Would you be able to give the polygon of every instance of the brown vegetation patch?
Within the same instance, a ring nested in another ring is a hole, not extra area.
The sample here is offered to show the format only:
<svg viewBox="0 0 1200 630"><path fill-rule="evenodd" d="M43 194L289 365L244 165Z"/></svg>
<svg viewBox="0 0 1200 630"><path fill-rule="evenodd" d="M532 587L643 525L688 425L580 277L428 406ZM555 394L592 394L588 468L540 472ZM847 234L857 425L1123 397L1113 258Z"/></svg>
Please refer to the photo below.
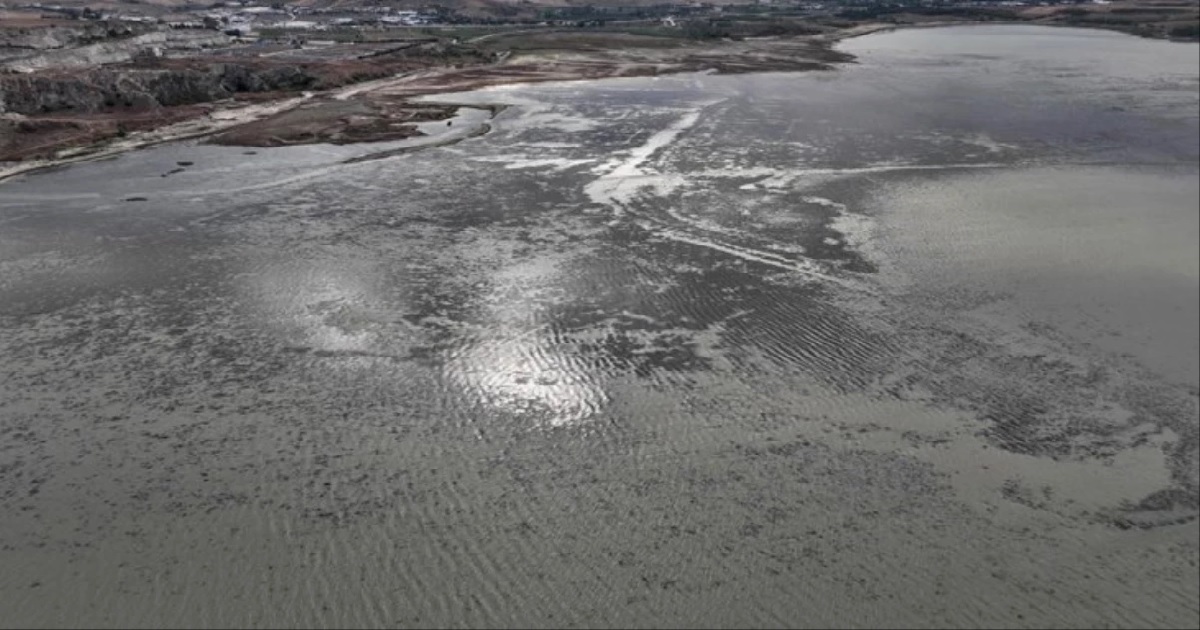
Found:
<svg viewBox="0 0 1200 630"><path fill-rule="evenodd" d="M381 96L366 96L362 98L342 100L323 100L310 103L251 124L241 126L213 136L209 142L224 145L266 147L314 143L342 144L398 140L421 135L414 123L446 119L452 117L457 108L452 106L410 103L401 99Z"/></svg>
<svg viewBox="0 0 1200 630"><path fill-rule="evenodd" d="M202 116L210 109L204 106L184 106L149 112L121 113L108 113L74 116L7 117L0 120L0 162L34 159L52 159L63 149L93 145L123 137L129 133L153 129Z"/></svg>

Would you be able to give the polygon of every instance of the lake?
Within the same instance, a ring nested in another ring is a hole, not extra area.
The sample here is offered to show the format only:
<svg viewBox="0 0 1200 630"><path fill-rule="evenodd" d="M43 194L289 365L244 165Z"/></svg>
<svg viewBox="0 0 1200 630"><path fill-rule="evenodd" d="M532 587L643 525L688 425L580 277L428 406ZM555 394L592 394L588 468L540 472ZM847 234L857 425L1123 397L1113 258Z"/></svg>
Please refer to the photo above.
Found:
<svg viewBox="0 0 1200 630"><path fill-rule="evenodd" d="M477 105L507 105L483 136L395 156L376 144L245 150L183 142L18 177L0 188L0 626L954 626L1194 626L1200 602L1200 366L1200 59L1197 47L1101 31L1029 26L963 26L875 33L838 44L858 59L831 72L679 76L511 86L437 97L478 121Z"/></svg>

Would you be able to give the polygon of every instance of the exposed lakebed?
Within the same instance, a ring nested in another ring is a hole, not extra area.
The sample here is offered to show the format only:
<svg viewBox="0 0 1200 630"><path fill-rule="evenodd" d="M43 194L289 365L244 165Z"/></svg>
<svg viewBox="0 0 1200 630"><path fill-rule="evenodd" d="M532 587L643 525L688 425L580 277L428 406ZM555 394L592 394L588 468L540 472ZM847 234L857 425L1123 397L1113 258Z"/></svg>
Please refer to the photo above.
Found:
<svg viewBox="0 0 1200 630"><path fill-rule="evenodd" d="M821 73L670 77L505 87L446 97L453 104L507 105L482 137L368 161L379 145L242 149L182 143L12 179L0 191L0 625L738 625L1004 626L1195 625L1198 603L1197 489L1198 91L1197 47L1073 29L1006 26L897 31L844 42L860 63Z"/></svg>

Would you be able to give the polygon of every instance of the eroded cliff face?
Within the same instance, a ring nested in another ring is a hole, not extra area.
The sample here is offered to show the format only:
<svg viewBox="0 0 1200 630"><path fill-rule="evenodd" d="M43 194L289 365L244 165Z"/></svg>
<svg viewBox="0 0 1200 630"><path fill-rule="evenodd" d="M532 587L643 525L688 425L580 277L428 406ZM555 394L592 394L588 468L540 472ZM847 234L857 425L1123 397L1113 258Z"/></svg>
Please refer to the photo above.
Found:
<svg viewBox="0 0 1200 630"><path fill-rule="evenodd" d="M174 31L161 25L132 23L80 21L35 27L12 26L0 28L0 113L30 115L66 112L86 114L113 108L146 108L211 101L226 98L236 91L272 89L275 84L287 89L304 82L297 71L270 69L258 74L218 64L210 68L174 68L130 63L140 57L155 58L167 51L194 51L228 42L228 37L212 31Z"/></svg>
<svg viewBox="0 0 1200 630"><path fill-rule="evenodd" d="M228 42L228 36L210 31L191 31L185 32L157 31L116 40L106 41L76 47L42 51L27 52L22 55L10 55L0 63L0 71L26 73L50 69L85 68L99 65L128 62L141 56L156 56L164 54L184 55L210 47L221 46Z"/></svg>
<svg viewBox="0 0 1200 630"><path fill-rule="evenodd" d="M102 67L79 72L0 75L0 112L33 115L61 112L90 113L123 108L143 109L210 102L230 98L237 93L306 89L315 85L319 78L300 66L288 65L255 68L233 63L216 63L203 68L180 68Z"/></svg>
<svg viewBox="0 0 1200 630"><path fill-rule="evenodd" d="M124 39L159 30L158 25L129 22L98 22L81 21L68 25L57 24L44 27L22 27L0 28L0 51L28 50L41 51L70 48L94 44L99 42Z"/></svg>
<svg viewBox="0 0 1200 630"><path fill-rule="evenodd" d="M251 93L285 93L320 88L328 84L329 78L321 75L320 69L297 64L255 65L251 63L190 61L177 63L123 64L92 68L0 75L0 161L54 157L60 149L86 145L202 115L212 107L207 104Z"/></svg>

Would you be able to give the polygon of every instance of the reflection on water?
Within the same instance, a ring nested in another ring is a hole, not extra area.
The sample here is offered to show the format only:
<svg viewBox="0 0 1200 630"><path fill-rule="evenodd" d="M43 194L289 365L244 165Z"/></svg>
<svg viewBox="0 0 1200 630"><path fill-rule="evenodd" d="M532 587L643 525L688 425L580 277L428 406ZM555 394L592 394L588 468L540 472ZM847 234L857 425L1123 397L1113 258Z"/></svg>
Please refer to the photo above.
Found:
<svg viewBox="0 0 1200 630"><path fill-rule="evenodd" d="M597 413L606 401L603 391L594 381L593 368L582 361L580 357L560 354L536 330L513 338L479 343L452 353L444 369L449 379L463 389L467 398L477 400L502 413L533 418L535 422L555 427L583 422Z"/></svg>
<svg viewBox="0 0 1200 630"><path fill-rule="evenodd" d="M572 352L557 333L552 311L555 304L570 298L570 282L560 265L564 262L554 257L542 257L523 262L515 262L493 270L488 276L489 286L479 290L477 318L471 325L471 332L445 350L443 371L448 381L460 390L464 399L483 405L485 414L494 413L528 418L534 424L554 427L580 423L595 415L605 402L605 395L598 380L602 375L580 355Z"/></svg>

